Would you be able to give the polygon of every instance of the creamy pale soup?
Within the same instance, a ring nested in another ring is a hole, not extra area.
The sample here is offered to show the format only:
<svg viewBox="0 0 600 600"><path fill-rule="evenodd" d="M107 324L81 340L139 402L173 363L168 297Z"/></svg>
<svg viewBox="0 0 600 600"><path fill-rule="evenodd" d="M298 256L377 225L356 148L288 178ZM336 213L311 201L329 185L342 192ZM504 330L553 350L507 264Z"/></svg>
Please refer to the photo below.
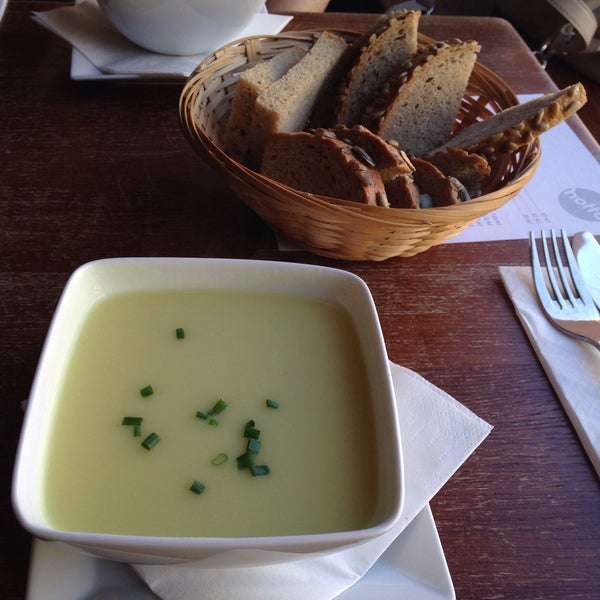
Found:
<svg viewBox="0 0 600 600"><path fill-rule="evenodd" d="M84 322L62 381L48 448L44 503L52 525L65 530L144 535L229 537L319 533L367 527L374 513L376 478L373 416L362 356L351 320L343 309L325 301L265 293L175 292L123 294L98 301ZM258 453L253 455L255 466L268 467L254 477L248 468L238 469L236 458L246 453L245 425L252 419L260 432ZM139 431L121 421L130 416L143 418ZM160 440L148 450L141 443L154 433ZM220 398L225 410L209 414Z"/></svg>

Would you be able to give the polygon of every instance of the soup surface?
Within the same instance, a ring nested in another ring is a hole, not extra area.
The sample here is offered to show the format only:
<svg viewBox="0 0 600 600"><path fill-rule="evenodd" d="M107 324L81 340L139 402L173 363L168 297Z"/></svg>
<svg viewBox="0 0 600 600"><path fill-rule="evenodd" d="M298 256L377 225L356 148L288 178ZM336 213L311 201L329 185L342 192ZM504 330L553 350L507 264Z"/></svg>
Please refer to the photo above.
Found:
<svg viewBox="0 0 600 600"><path fill-rule="evenodd" d="M91 310L72 349L68 369L63 378L46 456L45 506L52 524L60 529L141 535L230 537L320 533L366 527L373 515L376 483L373 421L366 375L356 333L344 309L317 299L265 293L179 291L123 294L100 300ZM255 465L268 467L269 473L253 476L248 468L238 469L236 458L246 453L245 425L252 419L260 432L258 453L252 455ZM122 422L126 416L143 417L139 432ZM152 433L160 440L148 450L141 444ZM207 415L221 398L227 407L221 412ZM151 385L153 394L143 395L141 391ZM278 403L278 407L267 407L267 398Z"/></svg>

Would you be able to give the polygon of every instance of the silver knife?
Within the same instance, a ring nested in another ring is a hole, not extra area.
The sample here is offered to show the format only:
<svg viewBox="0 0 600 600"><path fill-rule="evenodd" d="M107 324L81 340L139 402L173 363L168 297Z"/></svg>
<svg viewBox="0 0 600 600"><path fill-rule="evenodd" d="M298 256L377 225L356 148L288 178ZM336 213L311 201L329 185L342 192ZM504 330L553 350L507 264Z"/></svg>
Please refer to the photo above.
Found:
<svg viewBox="0 0 600 600"><path fill-rule="evenodd" d="M588 232L579 232L574 235L572 243L573 248L577 261L586 284L595 301L596 305L600 308L600 245L592 233Z"/></svg>

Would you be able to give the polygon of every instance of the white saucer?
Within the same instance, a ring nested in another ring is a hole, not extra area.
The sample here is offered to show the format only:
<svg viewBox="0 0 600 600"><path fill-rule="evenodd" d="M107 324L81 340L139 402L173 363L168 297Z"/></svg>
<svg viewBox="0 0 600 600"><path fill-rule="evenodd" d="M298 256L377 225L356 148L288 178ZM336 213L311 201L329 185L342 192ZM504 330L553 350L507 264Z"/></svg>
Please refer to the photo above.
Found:
<svg viewBox="0 0 600 600"><path fill-rule="evenodd" d="M187 80L187 76L180 74L173 74L165 73L154 75L122 74L115 74L105 73L100 70L82 54L74 48L72 50L70 76L73 81L120 81L132 83L136 82L145 83L174 83L183 84Z"/></svg>
<svg viewBox="0 0 600 600"><path fill-rule="evenodd" d="M341 600L378 600L384 596L398 599L441 600L455 600L455 594L451 578L430 507L426 505L422 510L361 580L337 598ZM156 600L157 598L127 565L94 558L75 552L55 543L34 539L33 544L26 600L88 600L105 598L129 600Z"/></svg>
<svg viewBox="0 0 600 600"><path fill-rule="evenodd" d="M71 66L70 75L71 79L78 81L92 80L125 80L138 79L139 77L135 75L113 75L104 73L101 71L82 54L77 50L73 48L71 58Z"/></svg>

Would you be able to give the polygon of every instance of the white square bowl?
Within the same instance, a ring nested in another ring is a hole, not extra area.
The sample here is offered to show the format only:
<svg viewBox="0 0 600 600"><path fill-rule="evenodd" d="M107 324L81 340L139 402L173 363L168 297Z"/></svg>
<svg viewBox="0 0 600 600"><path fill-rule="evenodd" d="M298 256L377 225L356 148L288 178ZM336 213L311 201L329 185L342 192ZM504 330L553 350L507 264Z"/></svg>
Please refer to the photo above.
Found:
<svg viewBox="0 0 600 600"><path fill-rule="evenodd" d="M278 262L224 259L161 258L119 258L95 261L82 266L70 278L60 300L49 330L32 387L16 459L13 487L13 505L20 522L33 535L43 539L59 541L91 554L123 562L164 564L198 560L231 550L264 550L261 561L281 562L286 556L335 550L382 535L398 521L403 501L403 471L396 405L386 350L374 302L364 280L346 271L324 267ZM341 306L351 318L364 362L374 427L374 451L377 475L374 516L366 526L359 529L324 533L238 537L195 537L109 534L90 531L65 531L57 528L49 521L44 505L45 459L48 441L51 437L58 394L61 383L70 366L70 354L83 323L92 308L98 301L129 292L182 291L202 292L206 290L241 292L262 292L314 298ZM240 566L248 564L248 553L238 553Z"/></svg>

